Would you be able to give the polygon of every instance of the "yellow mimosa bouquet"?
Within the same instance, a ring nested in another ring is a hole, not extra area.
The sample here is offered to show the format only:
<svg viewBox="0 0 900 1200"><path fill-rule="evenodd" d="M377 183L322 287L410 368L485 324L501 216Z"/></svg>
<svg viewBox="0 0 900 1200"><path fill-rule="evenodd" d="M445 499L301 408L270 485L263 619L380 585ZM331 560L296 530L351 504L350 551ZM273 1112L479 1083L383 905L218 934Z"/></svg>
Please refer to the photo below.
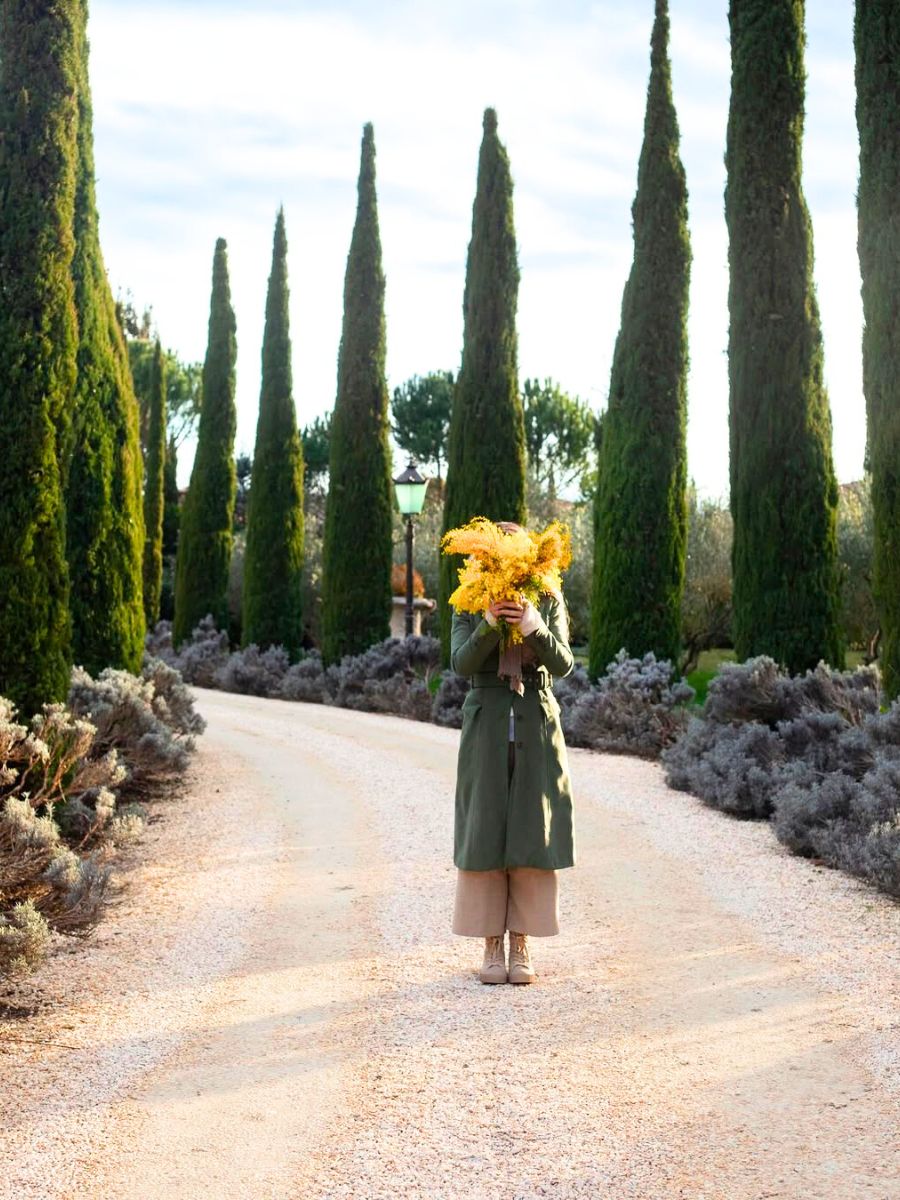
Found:
<svg viewBox="0 0 900 1200"><path fill-rule="evenodd" d="M459 612L481 613L491 604L504 599L520 603L527 599L536 605L541 594L561 590L561 573L571 564L571 536L569 528L555 519L543 531L515 530L506 532L486 517L476 516L465 525L448 531L441 539L441 551L446 554L463 554L468 557L458 573L459 583L448 601ZM505 642L521 642L523 638L519 629L500 620Z"/></svg>

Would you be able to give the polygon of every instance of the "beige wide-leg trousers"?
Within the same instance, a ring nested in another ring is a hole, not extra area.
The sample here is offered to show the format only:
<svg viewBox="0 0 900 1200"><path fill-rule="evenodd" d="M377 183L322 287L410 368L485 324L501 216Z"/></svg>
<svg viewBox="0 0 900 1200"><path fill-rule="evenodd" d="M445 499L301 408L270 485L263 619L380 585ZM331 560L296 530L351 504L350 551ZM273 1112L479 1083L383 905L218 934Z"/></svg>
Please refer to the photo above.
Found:
<svg viewBox="0 0 900 1200"><path fill-rule="evenodd" d="M558 871L533 868L512 868L482 871L457 870L457 877L452 932L463 936L478 937L502 936L508 930L539 937L559 934L558 899Z"/></svg>

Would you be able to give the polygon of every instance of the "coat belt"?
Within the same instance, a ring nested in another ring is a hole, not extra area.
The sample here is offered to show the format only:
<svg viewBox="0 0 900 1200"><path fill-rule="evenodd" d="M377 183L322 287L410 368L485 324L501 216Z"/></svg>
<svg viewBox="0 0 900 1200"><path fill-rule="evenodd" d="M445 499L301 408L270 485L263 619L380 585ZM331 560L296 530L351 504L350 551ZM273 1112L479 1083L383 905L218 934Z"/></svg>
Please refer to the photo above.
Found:
<svg viewBox="0 0 900 1200"><path fill-rule="evenodd" d="M550 672L544 667L533 669L525 669L523 673L523 682L525 686L541 690L552 686L552 677ZM475 672L471 678L473 687L509 687L509 679L500 676L495 672Z"/></svg>

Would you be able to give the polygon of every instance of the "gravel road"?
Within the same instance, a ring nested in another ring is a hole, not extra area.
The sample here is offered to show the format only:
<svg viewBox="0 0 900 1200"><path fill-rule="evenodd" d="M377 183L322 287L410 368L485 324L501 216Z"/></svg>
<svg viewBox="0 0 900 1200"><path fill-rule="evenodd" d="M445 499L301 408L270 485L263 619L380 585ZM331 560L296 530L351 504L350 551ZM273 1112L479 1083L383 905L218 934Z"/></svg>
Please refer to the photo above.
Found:
<svg viewBox="0 0 900 1200"><path fill-rule="evenodd" d="M149 828L143 847L124 858L119 902L92 940L55 956L18 1001L40 1004L36 1017L0 1024L0 1199L5 1200L231 1200L391 1200L395 1198L684 1200L900 1200L900 905L849 878L788 855L762 824L737 822L667 788L656 764L571 750L579 865L561 873L561 936L533 941L539 982L530 988L484 987L477 979L481 943L449 933L454 877L450 853L457 732L390 717L195 690L208 723L185 790Z"/></svg>

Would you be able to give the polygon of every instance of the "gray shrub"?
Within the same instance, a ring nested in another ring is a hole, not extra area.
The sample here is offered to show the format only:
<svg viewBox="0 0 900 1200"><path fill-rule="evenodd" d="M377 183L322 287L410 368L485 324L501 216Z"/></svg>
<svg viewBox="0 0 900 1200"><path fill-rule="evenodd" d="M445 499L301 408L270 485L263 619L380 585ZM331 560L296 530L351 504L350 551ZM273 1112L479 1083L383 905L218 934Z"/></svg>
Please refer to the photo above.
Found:
<svg viewBox="0 0 900 1200"><path fill-rule="evenodd" d="M43 958L49 946L50 929L70 934L83 934L93 928L99 918L110 878L109 868L101 864L94 854L83 859L62 842L60 831L52 817L52 809L40 817L28 800L11 796L0 805L0 879L3 883L0 898L0 974L20 974L35 968Z"/></svg>
<svg viewBox="0 0 900 1200"><path fill-rule="evenodd" d="M877 671L870 666L852 671L835 671L822 662L816 668L796 676L787 675L769 656L758 656L741 663L722 663L717 674L710 682L703 712L706 718L720 723L757 721L774 727L777 723L815 712L840 714L850 723L857 724L867 716L878 711L879 699Z"/></svg>
<svg viewBox="0 0 900 1200"><path fill-rule="evenodd" d="M49 949L51 933L47 920L36 908L33 901L29 899L14 905L7 913L0 912L0 977L13 977L27 974L35 970L45 958Z"/></svg>
<svg viewBox="0 0 900 1200"><path fill-rule="evenodd" d="M68 699L69 710L88 719L95 728L94 747L98 755L113 751L122 754L129 773L120 785L122 791L138 796L154 792L187 766L188 758L195 745L194 734L202 728L202 719L194 713L189 694L181 695L166 674L163 694L158 698L155 683L159 670L152 661L145 666L146 676L135 676L125 671L106 668L94 679L81 667L73 668Z"/></svg>
<svg viewBox="0 0 900 1200"><path fill-rule="evenodd" d="M859 781L838 771L811 783L811 778L805 770L796 777L791 778L790 769L794 764L788 764L774 797L773 828L779 840L796 853L807 856L822 855L829 832L836 821L845 821L861 788Z"/></svg>
<svg viewBox="0 0 900 1200"><path fill-rule="evenodd" d="M208 615L192 630L191 639L181 645L171 662L181 673L186 683L201 687L214 688L216 672L226 663L230 655L228 631L217 630L212 616ZM164 653L155 652L148 646L148 651L158 657L165 657ZM164 638L159 650L166 651Z"/></svg>
<svg viewBox="0 0 900 1200"><path fill-rule="evenodd" d="M594 749L654 758L685 729L689 720L688 706L695 692L683 679L677 681L671 661L657 659L652 652L640 658L629 658L621 649L596 684L591 684L584 669L580 667L554 685L554 691L560 704L563 730L570 743Z"/></svg>
<svg viewBox="0 0 900 1200"><path fill-rule="evenodd" d="M846 822L832 833L827 849L833 856L835 864L855 875L862 877L893 896L900 897L900 813L896 813L892 818L868 827Z"/></svg>
<svg viewBox="0 0 900 1200"><path fill-rule="evenodd" d="M176 734L191 736L201 734L206 727L206 721L196 709L193 698L180 671L170 663L145 653L140 677L152 684L152 708L157 717Z"/></svg>
<svg viewBox="0 0 900 1200"><path fill-rule="evenodd" d="M466 694L470 688L469 678L460 675L452 670L444 670L440 676L440 682L434 693L431 711L431 720L435 723L446 727L462 728L462 704Z"/></svg>
<svg viewBox="0 0 900 1200"><path fill-rule="evenodd" d="M214 686L225 691L267 697L278 696L290 664L287 651L280 645L261 650L255 643L233 653L215 670L213 678Z"/></svg>
<svg viewBox="0 0 900 1200"><path fill-rule="evenodd" d="M284 699L312 703L330 703L330 696L326 689L324 669L320 653L317 649L307 652L298 662L290 665L283 677L277 695Z"/></svg>
<svg viewBox="0 0 900 1200"><path fill-rule="evenodd" d="M693 792L710 805L735 814L770 818L776 837L794 852L813 857L866 879L891 894L900 895L900 700L880 713L879 673L871 666L852 671L834 671L823 664L796 677L780 671L772 660L762 656L740 664L726 664L711 683L702 714L691 721L682 736L661 755L669 786Z"/></svg>
<svg viewBox="0 0 900 1200"><path fill-rule="evenodd" d="M709 805L735 815L750 817L766 817L771 811L771 796L774 777L782 760L780 743L776 734L765 725L749 722L743 725L719 725L714 737L704 742L705 750L696 760L688 761L683 756L680 765L682 790L689 790ZM663 764L668 766L670 754L667 750L662 756ZM699 743L695 732L692 744L696 747Z"/></svg>
<svg viewBox="0 0 900 1200"><path fill-rule="evenodd" d="M409 638L389 638L372 646L362 654L344 657L326 671L326 687L332 703L342 707L371 711L401 711L405 716L424 711L423 688L427 693L430 680L440 673L440 642L433 637L414 636ZM389 699L394 700L400 708L388 708ZM404 690L411 688L415 694L409 697Z"/></svg>

